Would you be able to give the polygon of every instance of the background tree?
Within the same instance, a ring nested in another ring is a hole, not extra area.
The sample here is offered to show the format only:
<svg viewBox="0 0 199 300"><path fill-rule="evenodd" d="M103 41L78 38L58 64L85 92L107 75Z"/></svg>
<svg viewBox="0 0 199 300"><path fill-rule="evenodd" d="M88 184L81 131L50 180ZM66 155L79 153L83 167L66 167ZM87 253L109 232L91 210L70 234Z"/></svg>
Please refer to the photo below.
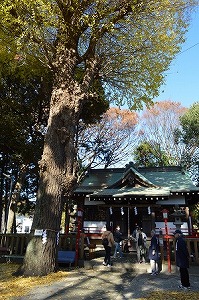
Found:
<svg viewBox="0 0 199 300"><path fill-rule="evenodd" d="M179 142L182 142L186 144L187 148L191 149L190 150L189 155L187 159L189 163L188 166L191 178L193 182L196 186L199 186L199 102L195 102L180 118L181 128L182 129L178 131L177 135ZM196 228L198 228L199 224L199 205L197 204L191 208L192 213L193 223Z"/></svg>
<svg viewBox="0 0 199 300"><path fill-rule="evenodd" d="M181 106L179 102L166 101L162 101L154 104L151 108L147 109L142 113L141 118L140 133L141 131L141 138L143 141L139 147L136 152L136 161L139 157L139 160L145 151L146 156L146 153L148 158L148 163L151 163L157 166L160 165L178 165L185 164L185 155L188 151L188 149L184 143L180 142L176 137L176 130L180 130L180 117L186 110L186 108Z"/></svg>
<svg viewBox="0 0 199 300"><path fill-rule="evenodd" d="M40 237L33 236L28 245L23 266L21 270L24 275L44 275L54 271L56 267L57 234L59 230L63 205L63 196L69 197L76 183L76 155L75 140L80 117L85 103L90 99L96 100L99 96L91 88L94 79L99 77L108 98L121 104L127 102L130 108L142 107L142 103L149 103L158 93L158 89L163 81L163 73L169 66L172 59L179 50L182 42L186 26L186 12L192 2L185 2L181 0L171 1L164 0L158 1L141 1L99 0L92 1L84 0L80 1L74 0L69 1L55 0L48 1L40 0L33 1L21 0L5 0L0 2L1 36L13 36L17 46L16 51L13 56L19 55L24 58L25 64L27 53L41 61L51 69L53 76L53 86L50 105L50 110L42 158L40 162L40 179L37 202L32 229L34 234L34 229L47 229L47 242L43 245ZM81 66L83 71L81 81L76 79L77 69Z"/></svg>
<svg viewBox="0 0 199 300"><path fill-rule="evenodd" d="M133 146L137 141L138 136L136 132L136 128L138 121L138 115L134 112L124 109L122 110L118 108L111 108L105 113L104 113L100 121L95 124L88 126L82 126L82 130L79 136L79 140L78 159L81 163L83 170L87 170L89 168L102 167L106 168L116 164L124 162L129 156L129 148Z"/></svg>
<svg viewBox="0 0 199 300"><path fill-rule="evenodd" d="M191 215L193 224L193 228L197 231L195 232L198 232L199 226L199 204L196 204L191 207L189 207L190 212L191 210Z"/></svg>
<svg viewBox="0 0 199 300"><path fill-rule="evenodd" d="M135 149L134 154L134 160L136 165L141 166L147 167L151 167L168 166L169 164L169 159L166 153L161 149L159 144L155 144L154 141L151 145L149 142L145 141L142 141L139 146Z"/></svg>
<svg viewBox="0 0 199 300"><path fill-rule="evenodd" d="M14 228L14 212L11 208L21 210L21 204L23 207L23 213L25 208L29 207L29 199L35 199L38 183L38 162L42 153L44 133L44 129L47 124L50 97L52 85L51 75L48 69L44 69L41 63L33 61L31 57L27 57L27 65L19 61L19 56L16 61L11 54L2 47L0 58L0 155L1 198L1 211L0 216L2 216L3 205L5 208L5 217L4 224L10 224L7 228L3 228L4 231L11 232ZM9 217L9 222L6 221Z"/></svg>
<svg viewBox="0 0 199 300"><path fill-rule="evenodd" d="M197 146L198 148L199 144L199 102L195 102L180 118L180 122L182 127L182 132L183 142L187 144L191 144Z"/></svg>
<svg viewBox="0 0 199 300"><path fill-rule="evenodd" d="M195 102L180 118L181 130L180 129L177 133L177 137L179 142L183 142L190 150L188 156L187 154L188 167L193 181L198 187L199 183L199 119L198 121L199 115L199 102Z"/></svg>

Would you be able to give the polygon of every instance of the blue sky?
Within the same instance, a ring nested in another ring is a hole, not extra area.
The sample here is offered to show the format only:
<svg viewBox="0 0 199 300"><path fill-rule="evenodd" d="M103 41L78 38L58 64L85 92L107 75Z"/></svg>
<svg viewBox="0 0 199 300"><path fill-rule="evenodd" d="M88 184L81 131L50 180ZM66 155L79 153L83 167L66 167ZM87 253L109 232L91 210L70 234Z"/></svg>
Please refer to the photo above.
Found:
<svg viewBox="0 0 199 300"><path fill-rule="evenodd" d="M170 68L166 73L165 85L161 86L160 91L159 97L154 99L154 101L169 100L182 103L182 105L186 107L190 107L193 103L199 101L199 7L196 13L193 13L191 22L188 31L186 35L187 39L183 45L181 51L172 62Z"/></svg>

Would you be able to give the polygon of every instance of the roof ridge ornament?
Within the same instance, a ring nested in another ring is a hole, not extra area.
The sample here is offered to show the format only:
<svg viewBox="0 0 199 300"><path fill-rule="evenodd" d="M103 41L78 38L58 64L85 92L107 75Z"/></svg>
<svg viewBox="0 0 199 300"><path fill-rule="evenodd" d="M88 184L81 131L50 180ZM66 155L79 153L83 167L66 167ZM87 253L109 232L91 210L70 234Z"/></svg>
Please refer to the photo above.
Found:
<svg viewBox="0 0 199 300"><path fill-rule="evenodd" d="M125 171L131 168L133 168L138 171L137 168L137 167L131 160L129 163L125 165Z"/></svg>

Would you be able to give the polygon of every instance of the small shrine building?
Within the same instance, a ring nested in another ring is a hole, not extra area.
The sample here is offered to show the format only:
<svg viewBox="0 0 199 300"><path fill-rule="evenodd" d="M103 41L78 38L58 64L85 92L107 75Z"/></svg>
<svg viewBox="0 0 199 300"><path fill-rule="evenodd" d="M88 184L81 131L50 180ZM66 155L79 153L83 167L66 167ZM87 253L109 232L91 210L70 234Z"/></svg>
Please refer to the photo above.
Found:
<svg viewBox="0 0 199 300"><path fill-rule="evenodd" d="M131 235L136 225L141 226L146 234L150 237L150 231L155 228L164 232L164 222L162 212L165 208L168 212L168 226L170 234L175 230L176 226L181 227L185 234L189 235L193 235L193 230L190 207L199 202L199 187L195 186L188 174L182 167L175 166L163 167L135 167L131 162L123 168L91 169L87 174L84 179L74 192L74 199L83 212L82 222L84 231L91 234L102 232L106 224L110 225L114 228L119 224L125 237Z"/></svg>

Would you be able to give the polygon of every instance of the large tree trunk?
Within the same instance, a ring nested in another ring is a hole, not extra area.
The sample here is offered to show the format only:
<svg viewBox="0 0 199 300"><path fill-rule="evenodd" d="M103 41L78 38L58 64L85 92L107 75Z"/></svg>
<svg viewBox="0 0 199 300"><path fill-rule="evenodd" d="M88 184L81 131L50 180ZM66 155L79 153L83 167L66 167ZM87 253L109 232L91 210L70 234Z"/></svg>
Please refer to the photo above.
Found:
<svg viewBox="0 0 199 300"><path fill-rule="evenodd" d="M56 271L57 237L59 233L63 206L62 202L65 197L70 195L73 190L76 183L75 170L75 163L76 156L74 143L75 139L76 129L79 121L79 117L85 96L88 89L91 78L94 71L88 68L89 72L85 72L85 78L80 86L73 78L77 61L76 51L69 47L64 48L62 44L57 53L57 58L54 64L56 70L55 75L54 87L51 98L50 109L47 131L45 138L43 155L40 164L40 179L38 195L32 228L32 238L29 243L26 252L23 265L19 273L26 276L43 275ZM42 243L42 237L34 235L36 229L46 230L47 234L47 239L45 243ZM91 65L94 66L93 60Z"/></svg>
<svg viewBox="0 0 199 300"><path fill-rule="evenodd" d="M72 95L65 89L60 88L53 91L48 127L42 159L40 163L40 181L37 201L32 228L32 238L28 245L22 269L22 273L29 276L38 275L44 275L56 271L57 238L60 230L61 217L63 204L62 203L63 195L71 192L75 183L75 178L73 172L74 148L73 143L75 131L74 112L75 114L75 105L68 105L71 101ZM46 230L47 235L47 239L46 243L42 243L42 236L34 236L35 229L41 229Z"/></svg>
<svg viewBox="0 0 199 300"><path fill-rule="evenodd" d="M62 200L64 195L71 192L75 183L75 178L73 172L74 148L73 143L75 131L75 124L74 119L75 107L68 106L68 103L71 103L71 97L66 89L53 90L48 128L45 140L45 144L42 159L40 163L40 181L37 201L32 228L32 238L28 245L24 261L23 270L23 275L45 275L56 270L57 235L59 234L60 229L61 217L63 205ZM46 243L42 243L42 236L34 236L35 229L41 229L46 230L47 235L47 239Z"/></svg>

